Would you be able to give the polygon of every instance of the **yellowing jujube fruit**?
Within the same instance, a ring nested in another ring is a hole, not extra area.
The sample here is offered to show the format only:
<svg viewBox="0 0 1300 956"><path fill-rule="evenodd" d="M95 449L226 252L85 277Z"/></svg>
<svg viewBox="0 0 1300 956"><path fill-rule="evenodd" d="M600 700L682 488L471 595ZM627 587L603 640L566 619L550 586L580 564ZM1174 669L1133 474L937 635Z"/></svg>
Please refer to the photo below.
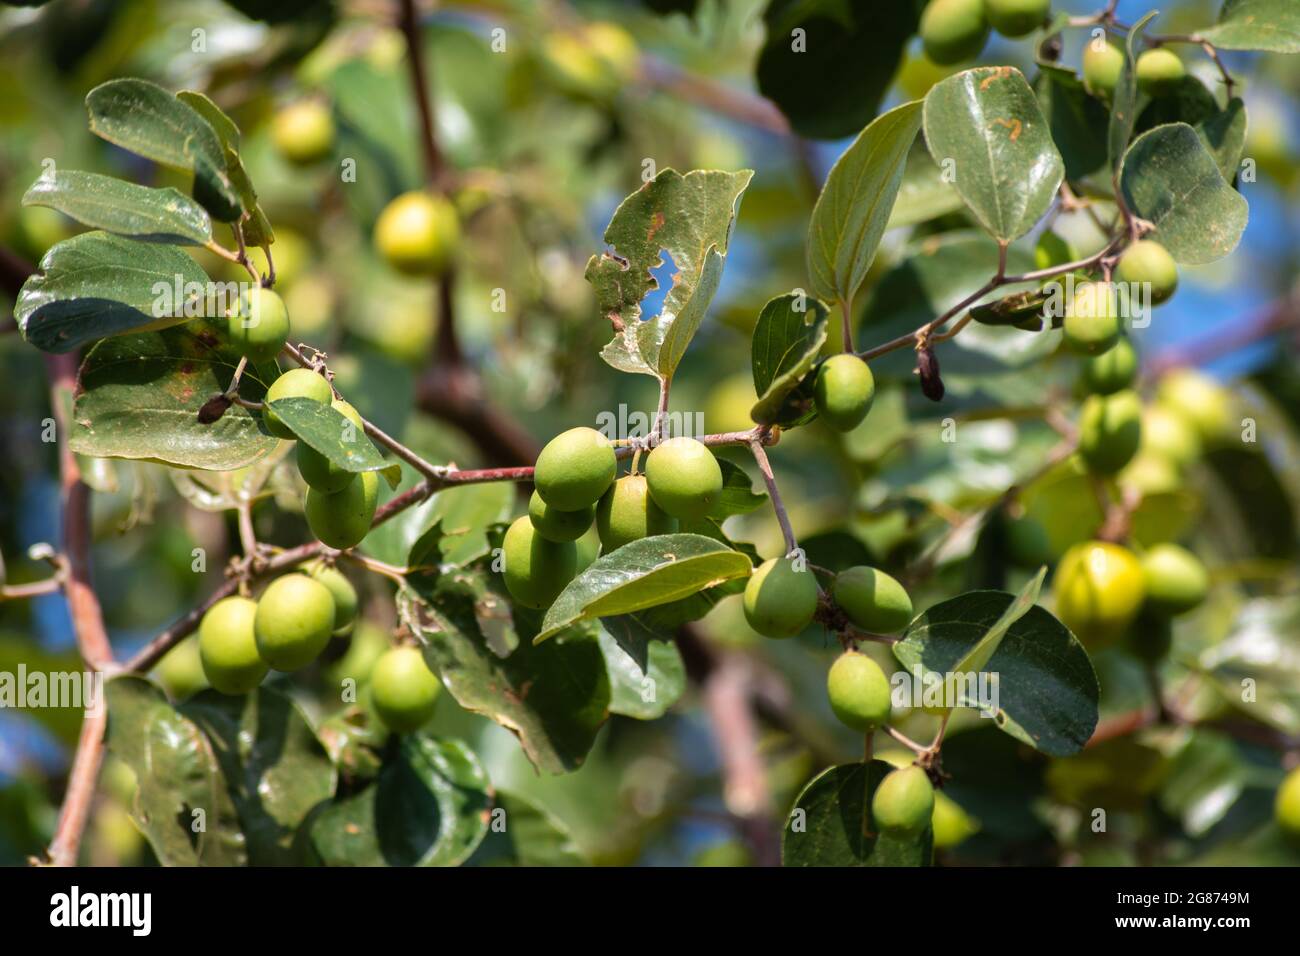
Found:
<svg viewBox="0 0 1300 956"><path fill-rule="evenodd" d="M304 480L315 491L331 494L341 492L352 484L358 474L333 464L330 459L304 442L299 441L295 450L298 469ZM343 443L365 441L364 419L351 404L335 397L330 403L332 408L343 416L351 425L341 425L342 432L339 437Z"/></svg>
<svg viewBox="0 0 1300 956"><path fill-rule="evenodd" d="M1074 634L1091 647L1102 647L1122 637L1141 607L1145 596L1145 577L1140 563L1130 550L1114 543L1091 541L1072 546L1063 556L1056 570L1053 586L1057 616Z"/></svg>
<svg viewBox="0 0 1300 956"><path fill-rule="evenodd" d="M1222 440L1232 427L1232 397L1225 389L1211 378L1196 370L1183 368L1173 371L1162 377L1157 388L1157 402L1184 417L1196 430L1203 444L1211 445Z"/></svg>
<svg viewBox="0 0 1300 956"><path fill-rule="evenodd" d="M1142 52L1137 58L1135 65L1136 80L1139 89L1154 97L1166 96L1175 92L1187 74L1182 60L1171 50L1161 47Z"/></svg>
<svg viewBox="0 0 1300 956"><path fill-rule="evenodd" d="M595 518L595 508L591 506L573 511L565 511L549 506L542 498L538 492L534 490L529 501L529 517L536 531L548 540L555 542L565 542L576 541L590 528Z"/></svg>
<svg viewBox="0 0 1300 956"><path fill-rule="evenodd" d="M1191 552L1177 545L1166 543L1153 546L1142 555L1141 562L1145 578L1146 600L1149 606L1160 613L1176 615L1189 611L1204 602L1209 590L1209 576L1202 562Z"/></svg>
<svg viewBox="0 0 1300 956"><path fill-rule="evenodd" d="M874 376L866 362L854 355L842 354L827 359L819 368L814 383L814 398L819 417L837 431L848 432L861 423L870 410L875 394Z"/></svg>
<svg viewBox="0 0 1300 956"><path fill-rule="evenodd" d="M1003 36L1010 38L1017 38L1025 36L1043 24L1050 10L1050 0L984 0L986 15L992 27Z"/></svg>
<svg viewBox="0 0 1300 956"><path fill-rule="evenodd" d="M702 443L691 437L676 437L660 443L653 448L646 460L645 476L649 492L653 500L665 513L677 518L690 519L702 518L714 507L721 495L723 479L720 467L712 452Z"/></svg>
<svg viewBox="0 0 1300 956"><path fill-rule="evenodd" d="M831 707L837 718L849 728L862 732L867 732L884 724L889 718L891 710L890 684L882 669L869 656L853 651L848 651L841 655L830 668L827 680L827 689Z"/></svg>
<svg viewBox="0 0 1300 956"><path fill-rule="evenodd" d="M1125 467L1133 458L1140 446L1142 430L1142 408L1140 398L1132 390L1124 390L1110 395L1091 395L1083 404L1079 424L1079 452L1091 472L1102 474L1115 474Z"/></svg>
<svg viewBox="0 0 1300 956"><path fill-rule="evenodd" d="M271 582L256 603L254 626L257 653L266 664L279 671L293 671L303 668L315 660L328 643L334 627L335 613L333 598L325 585L304 574L290 573Z"/></svg>
<svg viewBox="0 0 1300 956"><path fill-rule="evenodd" d="M1087 358L1082 363L1082 381L1085 388L1093 394L1108 395L1132 386L1138 370L1138 359L1136 351L1127 337L1120 337L1112 347L1104 352Z"/></svg>
<svg viewBox="0 0 1300 956"><path fill-rule="evenodd" d="M810 624L817 609L818 587L811 569L797 570L791 558L774 558L766 561L755 570L746 585L742 602L746 620L755 631L767 637L782 638L795 636Z"/></svg>
<svg viewBox="0 0 1300 956"><path fill-rule="evenodd" d="M1085 45L1082 57L1082 70L1085 87L1094 95L1107 100L1111 98L1118 83L1123 69L1125 58L1124 52L1116 45L1103 38L1090 38Z"/></svg>
<svg viewBox="0 0 1300 956"><path fill-rule="evenodd" d="M1300 840L1300 767L1291 770L1284 779L1277 793L1274 806L1274 817L1280 829L1292 840Z"/></svg>
<svg viewBox="0 0 1300 956"><path fill-rule="evenodd" d="M921 15L919 30L926 56L936 64L950 65L971 60L982 51L989 35L989 26L985 14L984 0L931 0Z"/></svg>
<svg viewBox="0 0 1300 956"><path fill-rule="evenodd" d="M307 574L324 585L330 592L335 604L335 616L333 637L346 637L352 630L358 608L358 596L355 588L347 576L337 567L318 561L310 564L303 569Z"/></svg>
<svg viewBox="0 0 1300 956"><path fill-rule="evenodd" d="M309 528L317 540L330 547L340 550L346 550L361 542L368 532L376 510L378 495L378 478L375 472L364 472L340 492L329 494L309 487L304 502L304 508Z"/></svg>
<svg viewBox="0 0 1300 956"><path fill-rule="evenodd" d="M411 733L423 726L433 715L441 686L436 676L429 670L420 651L413 647L398 647L388 651L375 663L370 676L371 699L377 714L388 728L398 733Z"/></svg>
<svg viewBox="0 0 1300 956"><path fill-rule="evenodd" d="M866 631L885 634L902 630L911 622L913 609L910 597L901 584L890 575L868 566L854 566L837 574L832 589L833 598L854 625Z"/></svg>
<svg viewBox="0 0 1300 956"><path fill-rule="evenodd" d="M288 313L281 297L271 289L258 286L241 295L238 305L228 318L227 326L232 346L242 355L254 362L267 362L272 360L284 346L289 336L290 328Z"/></svg>
<svg viewBox="0 0 1300 956"><path fill-rule="evenodd" d="M1177 264L1164 246L1152 240L1143 239L1131 244L1121 256L1116 268L1115 277L1117 281L1149 288L1151 305L1159 305L1171 298L1177 288L1178 278Z"/></svg>
<svg viewBox="0 0 1300 956"><path fill-rule="evenodd" d="M930 824L934 808L934 789L925 770L915 765L893 770L885 776L877 786L871 802L871 815L874 826L882 832L900 834L920 833Z"/></svg>
<svg viewBox="0 0 1300 956"><path fill-rule="evenodd" d="M376 248L384 260L399 272L415 276L436 276L444 272L454 255L460 241L460 226L454 206L444 198L420 191L412 191L396 197L382 211L375 225L374 240Z"/></svg>
<svg viewBox="0 0 1300 956"><path fill-rule="evenodd" d="M328 157L332 149L335 136L335 125L329 108L321 102L309 99L294 103L281 109L274 118L271 130L272 140L277 150L287 161L296 165L308 165Z"/></svg>
<svg viewBox="0 0 1300 956"><path fill-rule="evenodd" d="M274 401L289 398L306 398L324 404L330 403L333 398L331 386L326 378L314 371L303 368L294 368L280 375L267 391L264 400L267 406L263 411L263 422L271 434L291 441L297 437L279 418L269 406Z"/></svg>
<svg viewBox="0 0 1300 956"><path fill-rule="evenodd" d="M179 643L164 655L157 665L157 676L171 697L177 700L183 700L203 689L211 683L205 675L197 638L187 638Z"/></svg>
<svg viewBox="0 0 1300 956"><path fill-rule="evenodd" d="M1194 427L1183 417L1166 407L1157 404L1144 408L1142 424L1141 453L1161 457L1179 469L1187 468L1199 458L1201 451L1200 438Z"/></svg>
<svg viewBox="0 0 1300 956"><path fill-rule="evenodd" d="M573 542L552 542L538 534L527 515L514 520L503 539L503 576L508 591L519 605L538 610L548 607L576 574L577 548Z"/></svg>
<svg viewBox="0 0 1300 956"><path fill-rule="evenodd" d="M537 492L547 504L565 511L576 511L596 503L614 481L617 465L615 453L607 438L599 432L588 427L577 427L558 434L544 447L535 464L534 479Z"/></svg>
<svg viewBox="0 0 1300 956"><path fill-rule="evenodd" d="M222 694L237 695L247 693L259 685L269 670L268 664L260 655L255 635L255 620L258 604L246 597L232 596L218 601L203 615L198 632L198 647L204 672L209 683Z"/></svg>
<svg viewBox="0 0 1300 956"><path fill-rule="evenodd" d="M1119 320L1117 298L1113 288L1109 283L1091 282L1081 282L1076 284L1073 296L1067 307L1063 323L1063 336L1066 347L1077 354L1094 355L1103 353L1112 347L1119 339L1121 328Z"/></svg>
<svg viewBox="0 0 1300 956"><path fill-rule="evenodd" d="M647 478L641 475L630 475L617 480L601 498L596 508L596 525L604 554L645 537L676 532L678 525L677 519L667 514L658 506L650 493Z"/></svg>

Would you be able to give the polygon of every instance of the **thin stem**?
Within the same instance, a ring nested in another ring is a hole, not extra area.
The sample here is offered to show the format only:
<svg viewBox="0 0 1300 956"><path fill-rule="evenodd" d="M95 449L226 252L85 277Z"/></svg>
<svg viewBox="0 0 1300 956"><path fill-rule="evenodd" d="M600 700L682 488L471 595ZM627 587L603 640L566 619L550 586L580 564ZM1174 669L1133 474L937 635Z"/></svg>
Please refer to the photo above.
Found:
<svg viewBox="0 0 1300 956"><path fill-rule="evenodd" d="M0 587L0 601L24 599L58 592L64 586L65 575L60 574L37 581Z"/></svg>
<svg viewBox="0 0 1300 956"><path fill-rule="evenodd" d="M428 182L436 189L441 189L447 173L447 169L442 152L438 144L433 106L428 91L428 78L418 21L415 0L400 0L398 25L406 41L411 84L416 101L421 127L421 143Z"/></svg>
<svg viewBox="0 0 1300 956"><path fill-rule="evenodd" d="M223 394L228 399L233 399L237 394L240 381L248 363L247 356L241 358L232 376L231 382Z"/></svg>
<svg viewBox="0 0 1300 956"><path fill-rule="evenodd" d="M669 401L671 379L665 378L660 380L660 388L659 399L652 433L653 441L658 442L663 440Z"/></svg>
<svg viewBox="0 0 1300 956"><path fill-rule="evenodd" d="M778 488L762 441L755 439L749 442L749 446L765 482L775 512L783 533L787 556L798 548L796 538Z"/></svg>
<svg viewBox="0 0 1300 956"><path fill-rule="evenodd" d="M79 850L94 797L103 756L107 721L107 705L101 700L97 711L84 716L63 802L53 837L47 851L47 863L52 866L71 867L77 864Z"/></svg>
<svg viewBox="0 0 1300 956"><path fill-rule="evenodd" d="M884 725L883 728L890 736L919 755L929 752L929 748L912 740L890 725Z"/></svg>
<svg viewBox="0 0 1300 956"><path fill-rule="evenodd" d="M852 323L852 295L840 300L840 304L842 312L842 339L843 351L850 354L855 351L854 347Z"/></svg>
<svg viewBox="0 0 1300 956"><path fill-rule="evenodd" d="M252 520L252 501L245 497L240 500L236 509L238 520L238 527L242 552L246 558L251 558L257 553L257 542Z"/></svg>

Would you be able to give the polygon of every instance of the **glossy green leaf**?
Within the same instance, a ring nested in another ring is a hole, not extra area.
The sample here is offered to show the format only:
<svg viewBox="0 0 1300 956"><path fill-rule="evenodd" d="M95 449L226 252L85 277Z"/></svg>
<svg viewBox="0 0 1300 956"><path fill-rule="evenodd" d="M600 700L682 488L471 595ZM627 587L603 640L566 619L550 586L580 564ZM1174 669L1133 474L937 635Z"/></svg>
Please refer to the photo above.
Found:
<svg viewBox="0 0 1300 956"><path fill-rule="evenodd" d="M1300 599L1288 596L1276 598L1258 598L1247 603L1238 614L1230 635L1201 652L1197 661L1197 669L1207 674L1218 688L1224 701L1248 719L1260 722L1291 736L1300 735L1300 651L1294 639L1300 627ZM1244 699L1246 690L1250 690L1249 699Z"/></svg>
<svg viewBox="0 0 1300 956"><path fill-rule="evenodd" d="M610 712L642 720L652 720L661 717L684 693L686 681L685 667L676 644L668 641L646 641L645 660L641 662L610 634L602 630L598 638L609 670L611 689Z"/></svg>
<svg viewBox="0 0 1300 956"><path fill-rule="evenodd" d="M1125 155L1120 170L1120 187L1128 207L1136 215L1151 222L1155 228L1150 237L1164 245L1177 262L1200 265L1226 256L1237 246L1248 219L1247 201L1225 181L1215 160L1191 126L1179 123L1158 127L1137 138Z"/></svg>
<svg viewBox="0 0 1300 956"><path fill-rule="evenodd" d="M331 805L311 821L311 842L323 863L334 866L458 866L473 854L486 834L493 797L488 778L474 753L459 741L434 739L421 734L404 735L398 751L384 766L376 780L355 795Z"/></svg>
<svg viewBox="0 0 1300 956"><path fill-rule="evenodd" d="M1141 47L1141 38L1146 27L1158 14L1153 10L1136 23L1127 35L1122 45L1124 53L1124 64L1113 94L1107 140L1108 159L1112 168L1118 168L1120 160L1128 146L1136 123L1139 100L1135 68L1136 58Z"/></svg>
<svg viewBox="0 0 1300 956"><path fill-rule="evenodd" d="M998 709L992 719L1001 730L1045 753L1059 757L1080 751L1092 735L1098 719L1098 681L1091 662L1080 642L1047 611L1035 605L1025 608L1012 594L996 591L971 591L933 606L911 623L902 641L894 645L894 654L908 672L920 667L922 673L946 674L963 670L963 662L985 663L969 670L997 676ZM1003 616L1014 608L1010 625Z"/></svg>
<svg viewBox="0 0 1300 956"><path fill-rule="evenodd" d="M1184 732L1160 791L1159 798L1163 811L1180 821L1185 832L1194 837L1202 836L1222 819L1241 795L1250 776L1249 768L1231 737L1209 729L1198 728Z"/></svg>
<svg viewBox="0 0 1300 956"><path fill-rule="evenodd" d="M922 141L918 140L910 151L892 210L885 231L925 222L964 209L964 201L936 164Z"/></svg>
<svg viewBox="0 0 1300 956"><path fill-rule="evenodd" d="M1228 183L1233 182L1245 151L1248 124L1246 108L1240 97L1234 97L1225 108L1195 125L1196 132L1215 160L1221 174Z"/></svg>
<svg viewBox="0 0 1300 956"><path fill-rule="evenodd" d="M94 229L151 242L203 245L211 239L211 218L199 204L172 188L154 189L112 177L74 170L58 170L51 176L39 178L22 197L22 205L38 205L53 208Z"/></svg>
<svg viewBox="0 0 1300 956"><path fill-rule="evenodd" d="M810 396L795 396L801 382L814 366L828 336L828 307L821 302L798 293L783 295L770 300L761 311L753 332L751 358L755 392L759 397L750 414L754 421L764 424L794 424L807 419L811 413Z"/></svg>
<svg viewBox="0 0 1300 956"><path fill-rule="evenodd" d="M665 168L649 183L627 197L616 210L603 237L610 250L590 258L585 277L593 285L600 313L613 324L614 336L600 354L614 368L669 380L699 327L721 279L730 236L741 197L753 174L747 170L735 173L699 169L683 175ZM675 272L670 289L657 316L642 316L641 302L658 284L650 270L660 268L667 255Z"/></svg>
<svg viewBox="0 0 1300 956"><path fill-rule="evenodd" d="M767 499L766 492L754 492L754 481L745 470L730 460L719 458L718 462L723 476L723 486L718 501L710 511L708 517L720 521L733 515L748 514L760 507Z"/></svg>
<svg viewBox="0 0 1300 956"><path fill-rule="evenodd" d="M1222 49L1267 51L1281 53L1300 53L1300 7L1291 0L1224 0L1217 23L1211 27L1198 31L1198 35Z"/></svg>
<svg viewBox="0 0 1300 956"><path fill-rule="evenodd" d="M226 342L221 327L204 319L158 332L108 338L91 350L81 366L69 444L75 452L96 457L152 460L176 466L225 471L249 465L274 450L279 440L264 431L257 416L247 409L232 405L216 423L201 425L196 414L203 404L227 388L241 357ZM274 365L247 367L239 383L242 397L259 402L278 373Z"/></svg>
<svg viewBox="0 0 1300 956"><path fill-rule="evenodd" d="M221 143L225 159L227 173L237 193L246 216L242 223L243 236L246 244L252 248L274 244L274 233L269 220L259 203L256 191L244 167L240 153L240 132L234 121L208 97L198 91L182 90L176 94L177 98L192 108L211 125Z"/></svg>
<svg viewBox="0 0 1300 956"><path fill-rule="evenodd" d="M546 612L537 641L543 641L584 620L630 613L679 600L717 584L750 575L752 565L749 558L718 541L698 534L669 534L640 539L600 557L570 583Z"/></svg>
<svg viewBox="0 0 1300 956"><path fill-rule="evenodd" d="M1040 72L1035 82L1035 89L1042 111L1048 122L1052 138L1062 155L1066 178L1073 182L1107 167L1108 156L1107 145L1109 118L1106 108L1098 99L1087 93L1082 82L1073 70L1050 64L1040 64Z"/></svg>
<svg viewBox="0 0 1300 956"><path fill-rule="evenodd" d="M198 112L163 88L147 81L133 78L111 80L92 89L86 97L91 131L107 141L165 166L194 173L194 197L218 220L228 222L236 220L242 212L238 194L227 173L223 147L214 129Z"/></svg>
<svg viewBox="0 0 1300 956"><path fill-rule="evenodd" d="M40 271L26 280L17 300L14 316L24 337L34 346L46 352L67 352L110 336L160 329L179 324L207 311L208 276L184 250L94 231L57 243L41 258Z"/></svg>
<svg viewBox="0 0 1300 956"><path fill-rule="evenodd" d="M812 213L807 240L807 263L814 293L828 301L851 302L870 268L893 209L912 145L922 122L921 101L913 101L897 107L872 121L832 166Z"/></svg>
<svg viewBox="0 0 1300 956"><path fill-rule="evenodd" d="M329 405L306 398L281 398L269 404L278 418L303 442L324 456L337 467L350 472L380 471L395 466L382 456L363 429Z"/></svg>
<svg viewBox="0 0 1300 956"><path fill-rule="evenodd" d="M930 827L912 836L877 832L871 821L870 807L872 796L883 778L896 768L880 759L867 763L855 763L830 767L813 779L799 795L782 831L782 865L800 867L870 867L927 866L931 864L933 835Z"/></svg>
<svg viewBox="0 0 1300 956"><path fill-rule="evenodd" d="M996 239L1009 242L1025 234L1042 217L1054 199L1064 173L1064 165L1039 104L1023 75L1013 67L977 67L948 77L931 88L924 101L924 128L929 151L939 167L953 166L954 185L979 223Z"/></svg>
<svg viewBox="0 0 1300 956"><path fill-rule="evenodd" d="M481 866L565 867L586 865L588 861L584 858L566 827L542 807L522 795L508 792L498 792L486 836L466 865Z"/></svg>

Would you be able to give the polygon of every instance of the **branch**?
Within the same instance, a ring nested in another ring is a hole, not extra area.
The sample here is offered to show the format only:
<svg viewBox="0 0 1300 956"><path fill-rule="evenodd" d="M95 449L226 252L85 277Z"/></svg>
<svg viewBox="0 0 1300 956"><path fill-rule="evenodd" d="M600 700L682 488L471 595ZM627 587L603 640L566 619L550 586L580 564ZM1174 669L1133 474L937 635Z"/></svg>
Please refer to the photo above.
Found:
<svg viewBox="0 0 1300 956"><path fill-rule="evenodd" d="M400 0L398 26L405 38L411 83L417 104L422 134L421 141L427 177L431 186L441 191L448 176L448 169L437 141L434 113L428 90L428 79L415 4L415 0Z"/></svg>
<svg viewBox="0 0 1300 956"><path fill-rule="evenodd" d="M67 867L76 866L80 846L95 793L104 750L104 736L107 723L107 705L101 700L97 712L85 714L64 797L54 835L48 848L46 863L53 866Z"/></svg>
<svg viewBox="0 0 1300 956"><path fill-rule="evenodd" d="M779 523L783 533L787 556L798 548L795 535L781 497L762 441L755 437L749 441L749 446L765 482Z"/></svg>

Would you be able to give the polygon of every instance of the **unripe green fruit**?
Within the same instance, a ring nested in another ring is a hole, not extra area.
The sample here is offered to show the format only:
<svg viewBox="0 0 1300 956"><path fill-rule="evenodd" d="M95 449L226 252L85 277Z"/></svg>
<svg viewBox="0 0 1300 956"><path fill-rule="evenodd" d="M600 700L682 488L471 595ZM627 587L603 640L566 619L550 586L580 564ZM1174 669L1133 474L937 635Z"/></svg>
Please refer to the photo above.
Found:
<svg viewBox="0 0 1300 956"><path fill-rule="evenodd" d="M460 227L455 209L446 199L420 191L406 193L392 200L381 213L375 225L374 240L378 252L393 268L407 275L420 276L435 276L443 273L454 256L460 240Z"/></svg>
<svg viewBox="0 0 1300 956"><path fill-rule="evenodd" d="M433 715L441 688L438 679L428 668L420 651L413 647L398 647L388 651L375 663L370 676L371 699L376 713L388 728L398 733L411 733L426 724Z"/></svg>
<svg viewBox="0 0 1300 956"><path fill-rule="evenodd" d="M328 643L334 627L335 607L329 588L305 574L291 573L276 579L268 586L256 603L254 630L258 655L269 666L280 671L293 671L303 668L315 660Z"/></svg>
<svg viewBox="0 0 1300 956"><path fill-rule="evenodd" d="M1138 88L1142 91L1154 97L1168 96L1176 91L1186 75L1186 70L1182 61L1174 52L1163 47L1143 51L1136 59L1135 72Z"/></svg>
<svg viewBox="0 0 1300 956"><path fill-rule="evenodd" d="M1131 387L1137 375L1138 359L1136 351L1128 337L1121 337L1110 349L1098 355L1086 357L1082 364L1081 380L1084 386L1089 392L1100 395L1109 395Z"/></svg>
<svg viewBox="0 0 1300 956"><path fill-rule="evenodd" d="M337 466L326 456L300 441L295 450L298 469L304 480L314 490L330 494L341 492L352 484L358 473ZM351 404L335 397L330 403L332 408L353 424L339 439L345 442L365 440L364 420Z"/></svg>
<svg viewBox="0 0 1300 956"><path fill-rule="evenodd" d="M1147 286L1150 291L1150 303L1158 306L1168 300L1176 291L1178 279L1177 265L1164 246L1155 241L1143 239L1131 244L1122 255L1116 268L1115 277L1120 282Z"/></svg>
<svg viewBox="0 0 1300 956"><path fill-rule="evenodd" d="M942 65L952 65L973 59L982 51L989 35L989 26L985 16L984 0L931 0L921 15L919 30L926 55L932 62Z"/></svg>
<svg viewBox="0 0 1300 956"><path fill-rule="evenodd" d="M1042 233L1035 246L1034 255L1035 270L1039 270L1051 268L1075 261L1078 257L1076 251L1069 242L1058 234L1049 230Z"/></svg>
<svg viewBox="0 0 1300 956"><path fill-rule="evenodd" d="M897 834L912 834L921 832L930 824L934 808L934 789L925 770L918 766L913 765L891 771L879 783L872 798L871 805L872 822L879 831Z"/></svg>
<svg viewBox="0 0 1300 956"><path fill-rule="evenodd" d="M176 700L184 700L208 686L211 682L205 675L197 638L187 638L168 651L159 662L156 670L157 676L171 697Z"/></svg>
<svg viewBox="0 0 1300 956"><path fill-rule="evenodd" d="M222 694L235 695L248 693L259 685L269 670L268 664L260 655L255 633L255 619L259 604L245 597L231 596L218 601L203 615L198 632L198 643L203 669L209 683Z"/></svg>
<svg viewBox="0 0 1300 956"><path fill-rule="evenodd" d="M241 295L238 305L226 322L232 346L242 355L254 362L268 362L275 358L287 341L290 330L288 312L280 296L271 289L259 286Z"/></svg>
<svg viewBox="0 0 1300 956"><path fill-rule="evenodd" d="M1187 612L1204 602L1209 590L1209 576L1202 562L1191 552L1177 545L1166 543L1155 545L1143 554L1141 562L1145 577L1146 599L1148 606L1162 614L1175 615Z"/></svg>
<svg viewBox="0 0 1300 956"><path fill-rule="evenodd" d="M345 550L361 542L369 531L377 507L378 478L375 472L364 472L340 492L328 494L309 487L304 502L304 508L309 528L318 541L334 549Z"/></svg>
<svg viewBox="0 0 1300 956"><path fill-rule="evenodd" d="M529 508L529 517L536 531L548 540L555 542L570 542L581 538L591 526L595 518L595 508L591 506L574 511L562 511L548 505L535 490L530 497Z"/></svg>
<svg viewBox="0 0 1300 956"><path fill-rule="evenodd" d="M1139 448L1142 432L1142 406L1139 396L1129 389L1109 395L1092 395L1084 402L1079 423L1079 453L1092 473L1109 475L1117 473L1131 461Z"/></svg>
<svg viewBox="0 0 1300 956"><path fill-rule="evenodd" d="M782 638L796 636L811 623L817 607L818 587L811 569L796 570L792 558L774 558L766 561L755 570L747 583L743 596L743 607L746 619L754 630L767 637Z"/></svg>
<svg viewBox="0 0 1300 956"><path fill-rule="evenodd" d="M1030 568L1038 568L1052 560L1052 550L1049 535L1041 523L1027 515L1014 518L1008 518L1005 523L1007 552L1012 562L1021 567Z"/></svg>
<svg viewBox="0 0 1300 956"><path fill-rule="evenodd" d="M1122 637L1141 607L1145 596L1145 577L1138 559L1126 548L1109 542L1091 541L1075 545L1066 552L1057 567L1053 584L1057 617L1083 642L1093 648L1103 647Z"/></svg>
<svg viewBox="0 0 1300 956"><path fill-rule="evenodd" d="M1208 376L1191 369L1179 369L1166 375L1161 379L1157 389L1157 402L1181 416L1194 427L1204 445L1212 445L1223 440L1232 428L1232 397L1225 389Z"/></svg>
<svg viewBox="0 0 1300 956"><path fill-rule="evenodd" d="M1073 297L1067 308L1063 323L1064 342L1067 348L1078 354L1097 355L1109 350L1118 341L1121 329L1118 314L1117 298L1111 284L1096 282L1081 282L1076 285Z"/></svg>
<svg viewBox="0 0 1300 956"><path fill-rule="evenodd" d="M508 591L518 604L537 610L547 608L576 575L577 549L573 542L551 542L537 533L528 517L524 516L514 520L503 539L504 579Z"/></svg>
<svg viewBox="0 0 1300 956"><path fill-rule="evenodd" d="M595 504L614 481L617 469L616 455L608 440L600 433L588 427L576 427L555 436L543 449L536 461L534 480L537 492L547 504L565 511L576 511Z"/></svg>
<svg viewBox="0 0 1300 956"><path fill-rule="evenodd" d="M288 398L306 398L325 404L330 403L333 398L331 386L324 376L306 368L294 368L280 375L270 387L265 396L266 407L263 411L263 421L267 429L272 435L293 441L297 436L278 418L268 405L275 401Z"/></svg>
<svg viewBox="0 0 1300 956"><path fill-rule="evenodd" d="M645 476L649 492L654 502L667 514L680 519L702 519L717 503L721 495L723 480L721 469L712 452L695 438L676 437L660 443L651 450L645 465Z"/></svg>
<svg viewBox="0 0 1300 956"><path fill-rule="evenodd" d="M1122 470L1117 479L1124 487L1131 488L1145 496L1174 493L1182 487L1183 480L1176 466L1168 459L1158 454L1145 452L1140 447L1139 452L1129 464ZM1146 432L1144 423L1144 441Z"/></svg>
<svg viewBox="0 0 1300 956"><path fill-rule="evenodd" d="M890 685L882 669L869 656L853 651L848 651L841 655L829 669L827 687L831 708L840 721L855 731L867 732L884 724L889 718L891 711Z"/></svg>
<svg viewBox="0 0 1300 956"><path fill-rule="evenodd" d="M1274 816L1279 827L1287 837L1293 840L1300 840L1300 767L1290 770L1278 790L1274 807Z"/></svg>
<svg viewBox="0 0 1300 956"><path fill-rule="evenodd" d="M358 608L358 596L355 588L347 576L335 566L328 565L321 561L315 561L303 568L309 576L323 584L330 592L335 604L335 617L332 637L345 637L352 631Z"/></svg>
<svg viewBox="0 0 1300 956"><path fill-rule="evenodd" d="M814 397L819 416L836 431L849 432L863 421L871 407L875 392L874 376L866 362L854 355L841 353L828 359L819 367L814 384Z"/></svg>
<svg viewBox="0 0 1300 956"><path fill-rule="evenodd" d="M1050 0L984 0L986 15L993 28L1002 35L1009 38L1019 38L1027 35L1043 24L1050 10Z"/></svg>
<svg viewBox="0 0 1300 956"><path fill-rule="evenodd" d="M302 100L280 110L274 118L271 130L272 140L277 150L287 161L296 165L308 165L328 157L332 149L335 136L335 126L330 110L317 100Z"/></svg>
<svg viewBox="0 0 1300 956"><path fill-rule="evenodd" d="M959 845L979 830L979 825L954 801L941 791L936 791L934 807L931 822L933 837L933 844L936 849L946 849Z"/></svg>
<svg viewBox="0 0 1300 956"><path fill-rule="evenodd" d="M908 593L898 581L886 573L867 566L855 566L840 572L835 578L832 590L833 599L855 626L873 633L886 634L904 629L912 619L913 607Z"/></svg>
<svg viewBox="0 0 1300 956"><path fill-rule="evenodd" d="M649 491L647 477L640 475L630 475L617 480L602 497L596 507L596 525L602 547L602 553L609 553L633 541L650 536L674 533L679 528L677 519L665 513L655 502Z"/></svg>
<svg viewBox="0 0 1300 956"><path fill-rule="evenodd" d="M1082 58L1082 70L1085 87L1095 96L1109 100L1112 96L1121 76L1125 60L1124 52L1108 40L1091 38L1086 42Z"/></svg>
<svg viewBox="0 0 1300 956"><path fill-rule="evenodd" d="M1179 469L1187 468L1199 458L1201 453L1200 439L1194 427L1181 416L1158 404L1147 407L1143 412L1141 450L1143 454L1149 453L1163 458Z"/></svg>

